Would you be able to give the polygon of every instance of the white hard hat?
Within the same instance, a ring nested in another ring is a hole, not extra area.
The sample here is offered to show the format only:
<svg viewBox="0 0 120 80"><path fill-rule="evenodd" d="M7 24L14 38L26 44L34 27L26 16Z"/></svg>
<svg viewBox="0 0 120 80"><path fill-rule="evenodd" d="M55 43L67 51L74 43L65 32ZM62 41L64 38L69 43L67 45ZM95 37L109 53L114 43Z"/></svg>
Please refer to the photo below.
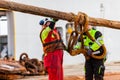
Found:
<svg viewBox="0 0 120 80"><path fill-rule="evenodd" d="M50 22L53 21L51 18L47 18L40 20L39 24L41 25L45 25L46 23L50 21Z"/></svg>

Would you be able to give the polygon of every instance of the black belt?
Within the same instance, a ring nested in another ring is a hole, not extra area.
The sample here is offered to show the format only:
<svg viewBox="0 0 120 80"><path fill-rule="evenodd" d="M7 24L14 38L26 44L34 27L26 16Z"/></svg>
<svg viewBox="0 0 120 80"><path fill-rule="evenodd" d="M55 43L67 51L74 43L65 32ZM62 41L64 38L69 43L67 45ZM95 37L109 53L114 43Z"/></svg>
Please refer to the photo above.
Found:
<svg viewBox="0 0 120 80"><path fill-rule="evenodd" d="M59 42L62 42L62 40L57 40L43 44L43 48L44 47L51 44Z"/></svg>

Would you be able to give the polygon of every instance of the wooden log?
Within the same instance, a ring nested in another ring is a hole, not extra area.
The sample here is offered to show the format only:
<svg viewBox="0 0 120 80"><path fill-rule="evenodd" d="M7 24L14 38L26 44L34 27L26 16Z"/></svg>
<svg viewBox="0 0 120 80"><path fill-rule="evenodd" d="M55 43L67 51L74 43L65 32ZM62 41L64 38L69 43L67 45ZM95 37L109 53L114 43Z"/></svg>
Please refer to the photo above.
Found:
<svg viewBox="0 0 120 80"><path fill-rule="evenodd" d="M0 0L0 8L2 8L15 11L26 13L37 15L48 17L49 17L65 20L70 21L74 21L74 17L76 17L70 13L63 12L54 10L47 9L33 6L29 5L22 4L6 0ZM103 27L104 26L108 28L120 29L120 21L106 20L108 19L97 18L89 17L89 24L93 25L94 26L102 26ZM83 13L79 14L82 15L82 14Z"/></svg>

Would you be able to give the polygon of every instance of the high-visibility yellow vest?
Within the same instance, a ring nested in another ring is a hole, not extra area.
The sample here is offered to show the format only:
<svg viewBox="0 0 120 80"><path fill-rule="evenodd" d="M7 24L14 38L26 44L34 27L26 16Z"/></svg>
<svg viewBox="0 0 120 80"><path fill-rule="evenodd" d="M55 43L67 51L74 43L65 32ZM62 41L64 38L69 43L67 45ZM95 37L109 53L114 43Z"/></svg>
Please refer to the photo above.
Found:
<svg viewBox="0 0 120 80"><path fill-rule="evenodd" d="M89 48L93 50L94 51L98 50L104 43L102 34L97 30L95 29L90 29L89 32L91 36L96 40L94 41L93 41L86 35L84 35L84 46Z"/></svg>
<svg viewBox="0 0 120 80"><path fill-rule="evenodd" d="M96 40L94 41L93 41L85 34L83 35L84 41L84 47L88 49L92 49L94 51L98 50L104 43L102 34L100 34L102 33L95 29L91 29L87 32L89 32L91 36ZM80 49L81 47L81 42L78 42L74 47L74 49Z"/></svg>

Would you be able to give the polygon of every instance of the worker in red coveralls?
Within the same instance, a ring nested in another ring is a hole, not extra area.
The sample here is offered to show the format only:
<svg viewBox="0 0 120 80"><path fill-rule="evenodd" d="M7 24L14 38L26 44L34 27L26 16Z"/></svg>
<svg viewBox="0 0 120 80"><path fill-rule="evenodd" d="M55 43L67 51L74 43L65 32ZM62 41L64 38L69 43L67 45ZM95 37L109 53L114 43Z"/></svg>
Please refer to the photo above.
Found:
<svg viewBox="0 0 120 80"><path fill-rule="evenodd" d="M62 40L58 30L55 28L55 23L59 20L50 18L46 18L42 20L38 23L42 26L42 29L40 33L40 38L43 45L44 55L44 65L47 71L49 76L49 80L63 80L63 65L62 67L63 61L63 50L65 47Z"/></svg>

